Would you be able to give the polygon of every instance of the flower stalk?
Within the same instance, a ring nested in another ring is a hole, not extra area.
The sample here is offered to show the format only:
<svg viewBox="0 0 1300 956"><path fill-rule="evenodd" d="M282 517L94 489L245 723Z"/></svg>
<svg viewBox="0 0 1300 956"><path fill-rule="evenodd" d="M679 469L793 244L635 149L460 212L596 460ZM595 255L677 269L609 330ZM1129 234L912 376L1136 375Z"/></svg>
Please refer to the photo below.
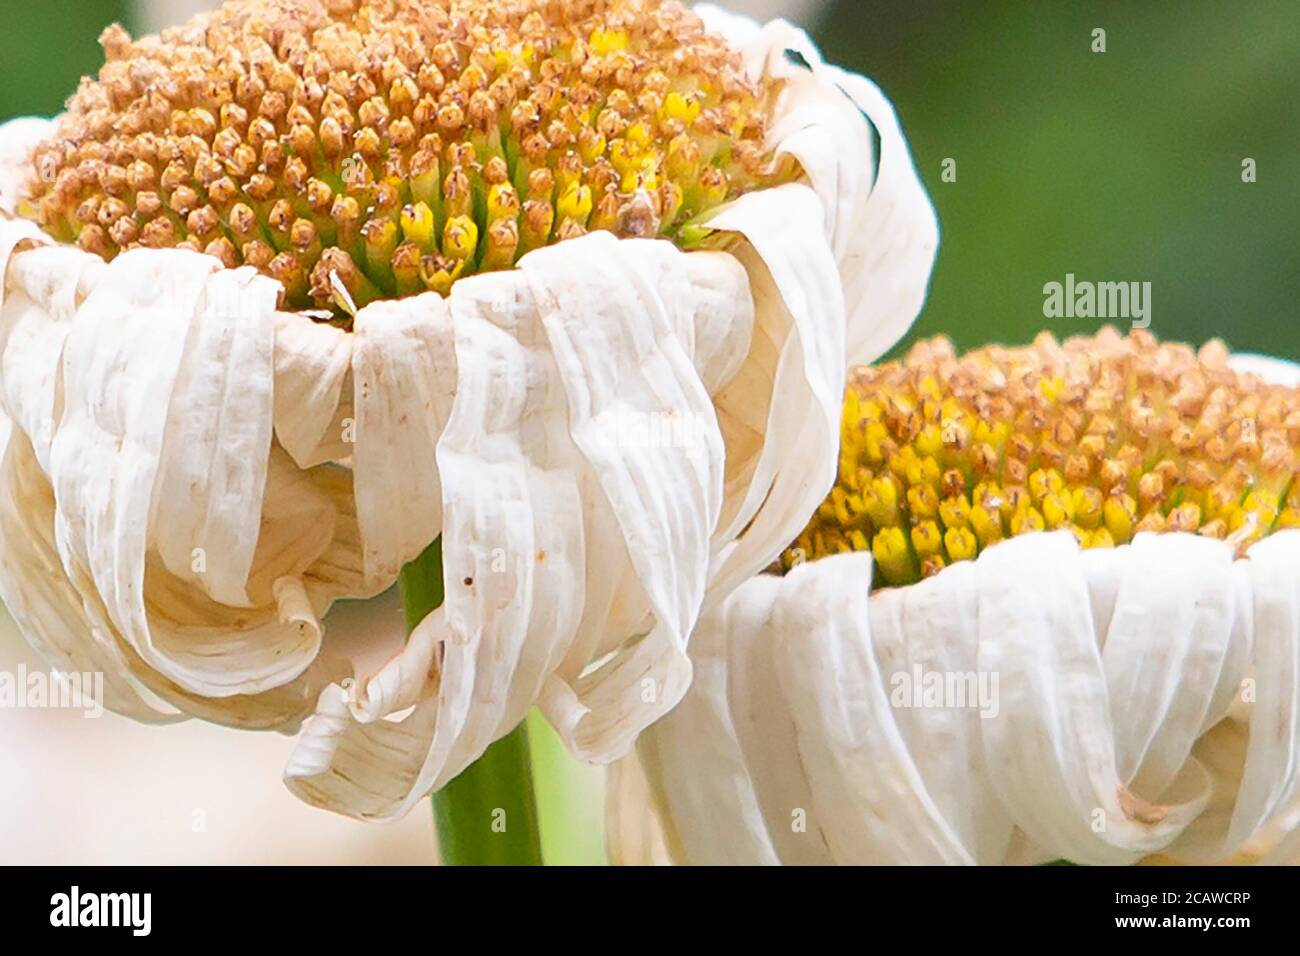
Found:
<svg viewBox="0 0 1300 956"><path fill-rule="evenodd" d="M526 721L490 746L476 762L431 796L442 864L461 866L507 865L539 866L543 860ZM408 631L413 629L431 612L442 604L444 595L441 538L403 569L400 582Z"/></svg>

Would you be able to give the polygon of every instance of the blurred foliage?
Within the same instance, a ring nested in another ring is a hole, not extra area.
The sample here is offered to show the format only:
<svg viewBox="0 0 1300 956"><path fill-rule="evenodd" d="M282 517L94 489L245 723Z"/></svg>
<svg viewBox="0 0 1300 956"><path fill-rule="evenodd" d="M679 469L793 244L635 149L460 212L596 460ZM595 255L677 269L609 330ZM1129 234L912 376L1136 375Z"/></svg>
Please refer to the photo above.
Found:
<svg viewBox="0 0 1300 956"><path fill-rule="evenodd" d="M1043 326L1065 335L1093 330L1098 320L1045 320L1042 287L1072 272L1079 280L1152 282L1152 330L1163 338L1198 342L1220 335L1234 347L1300 358L1300 241L1300 6L1293 0L1034 3L983 0L831 0L817 32L827 58L874 77L894 101L939 212L943 242L928 304L912 335L951 334L961 346L1030 340ZM55 112L82 75L99 67L98 35L114 19L130 24L128 0L5 0L0 9L0 116ZM1242 158L1256 159L1258 182L1241 182ZM1092 29L1106 29L1107 52L1092 53ZM956 183L941 182L941 163L956 159Z"/></svg>
<svg viewBox="0 0 1300 956"><path fill-rule="evenodd" d="M97 41L103 28L114 22L128 22L129 0L41 0L34 2L19 0L0 0L0 120L19 115L50 115L60 110L82 76L96 73L104 60Z"/></svg>
<svg viewBox="0 0 1300 956"><path fill-rule="evenodd" d="M892 98L941 218L941 250L927 306L909 338L947 333L965 348L991 341L1026 342L1045 326L1060 335L1089 332L1102 323L1096 319L1043 319L1043 286L1072 272L1079 280L1152 282L1152 331L1163 339L1197 343L1219 335L1232 347L1300 359L1300 9L1295 0L1224 2L1007 3L919 0L834 0L821 22L817 38L827 58L873 77ZM1241 182L1243 157L1257 160L1257 183ZM956 182L941 182L941 163L949 156L957 161ZM1107 53L1091 53L1092 30L1105 28Z"/></svg>

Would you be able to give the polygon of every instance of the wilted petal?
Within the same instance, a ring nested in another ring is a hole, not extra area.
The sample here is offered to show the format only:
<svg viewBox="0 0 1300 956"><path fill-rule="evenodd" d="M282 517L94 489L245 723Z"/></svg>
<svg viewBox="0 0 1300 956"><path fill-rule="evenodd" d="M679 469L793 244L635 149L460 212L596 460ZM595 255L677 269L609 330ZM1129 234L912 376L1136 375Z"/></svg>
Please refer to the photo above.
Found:
<svg viewBox="0 0 1300 956"><path fill-rule="evenodd" d="M166 653L154 647L146 616L144 582L153 486L160 467L170 401L206 281L219 265L213 260L177 252L140 251L120 257L105 273L73 319L63 351L64 411L52 444L50 475L60 507L56 516L56 536L65 567L81 566L92 576L114 623L148 663L184 681L186 666L173 664Z"/></svg>
<svg viewBox="0 0 1300 956"><path fill-rule="evenodd" d="M1251 734L1237 800L1227 838L1228 848L1235 848L1277 815L1288 810L1300 792L1300 587L1300 531L1281 531L1254 545L1249 552L1248 565L1254 602L1252 671L1255 699L1250 714Z"/></svg>
<svg viewBox="0 0 1300 956"><path fill-rule="evenodd" d="M266 481L266 464L271 445L274 330L273 317L280 286L250 269L217 272L206 279L169 401L154 497L153 545L170 573L206 591L213 599L232 606L248 606L246 584L258 542L258 523L249 512L250 503L262 500ZM183 318L167 317L183 326Z"/></svg>
<svg viewBox="0 0 1300 956"><path fill-rule="evenodd" d="M352 454L353 425L351 374L353 336L334 326L313 321L305 315L280 313L276 317L274 394L275 398L274 424L277 440L300 467L307 468L329 461L342 461Z"/></svg>
<svg viewBox="0 0 1300 956"><path fill-rule="evenodd" d="M1102 659L1109 694L1119 774L1140 793L1161 794L1177 778L1197 739L1224 716L1244 674L1245 658L1230 655L1237 612L1231 549L1210 538L1143 534L1128 547L1112 553L1095 551L1084 553L1084 563L1117 569L1118 585L1113 607L1105 619L1094 622L1105 638ZM1088 576L1092 591L1097 589L1092 575Z"/></svg>
<svg viewBox="0 0 1300 956"><path fill-rule="evenodd" d="M807 565L785 577L771 622L776 639L777 673L797 729L799 751L813 796L809 823L819 829L836 863L967 863L974 862L933 801L895 721L888 680L872 650L868 604L871 561L868 555L850 555L825 560L814 574Z"/></svg>
<svg viewBox="0 0 1300 956"><path fill-rule="evenodd" d="M1225 543L1191 534L1139 535L1130 546L1083 552L1069 533L1036 533L1007 540L918 584L868 594L871 559L867 554L832 556L797 567L785 577L755 577L704 619L698 667L714 667L725 645L726 663L694 686L680 708L643 735L634 771L648 778L632 790L649 794L648 809L615 792L610 826L622 834L643 834L634 847L660 839L675 862L716 863L768 846L782 863L971 861L1033 863L1062 857L1081 862L1133 862L1157 852L1185 862L1288 858L1300 815L1297 726L1300 531L1277 531L1235 561ZM919 670L944 680L995 677L990 701L916 700L895 684ZM807 835L790 824L806 810Z"/></svg>
<svg viewBox="0 0 1300 956"><path fill-rule="evenodd" d="M1006 811L1031 839L1073 861L1093 863L1127 863L1167 845L1200 810L1205 794L1183 806L1155 806L1130 792L1117 771L1107 688L1077 543L1069 533L1026 535L987 550L976 563L980 573L980 671L999 675L999 716L987 722L984 738L989 770Z"/></svg>
<svg viewBox="0 0 1300 956"><path fill-rule="evenodd" d="M70 247L49 246L30 250L12 261L0 311L0 400L7 415L28 435L42 468L48 473L57 412L62 410L60 374L64 345L82 294L106 267L102 261Z"/></svg>
<svg viewBox="0 0 1300 956"><path fill-rule="evenodd" d="M54 539L54 496L25 435L18 431L0 414L0 535L7 545L0 557L0 598L36 649L50 665L68 673L103 673L105 706L138 720L160 723L184 718L181 714L133 680L126 657L109 634L93 629L83 609L81 595L64 574Z"/></svg>
<svg viewBox="0 0 1300 956"><path fill-rule="evenodd" d="M952 566L942 583L930 578L915 587L879 590L870 600L870 638L881 673L890 687L893 720L924 784L926 793L973 863L994 864L1003 861L1013 834L1013 822L999 802L987 766L982 737L982 724L997 713L997 684L989 685L978 664L979 576L973 564L961 563ZM959 708L915 706L914 691L924 692L924 675L943 675L945 680L958 681L966 706Z"/></svg>
<svg viewBox="0 0 1300 956"><path fill-rule="evenodd" d="M588 759L608 759L624 752L638 731L677 702L690 676L684 645L703 597L710 539L721 501L722 449L709 397L693 363L697 317L688 270L679 268L668 285L656 255L685 256L661 243L650 253L601 233L526 256L519 271L458 282L449 300L457 367L456 394L436 448L443 492L445 605L425 619L397 660L360 686L352 708L338 695L327 695L286 778L305 799L377 817L400 814L431 787L439 787L514 726L538 698L569 745ZM592 671L583 671L607 630L616 580L637 589L652 616L646 632ZM629 423L684 423L683 441L657 443L624 434ZM386 750L383 762L363 756L378 746ZM413 706L400 720L379 720Z"/></svg>
<svg viewBox="0 0 1300 956"><path fill-rule="evenodd" d="M869 79L826 64L805 32L780 19L762 26L709 4L694 8L707 23L743 51L750 76L779 78L784 84L768 139L778 154L795 157L821 200L825 213L825 227L839 268L847 312L847 353L851 365L872 361L887 351L911 325L922 303L938 247L938 220L917 172L892 105Z"/></svg>
<svg viewBox="0 0 1300 956"><path fill-rule="evenodd" d="M781 862L806 865L827 865L835 861L818 825L810 776L802 758L797 724L785 700L776 654L777 630L768 626L782 592L779 581L763 576L745 584L727 604L727 688L732 722L743 758L750 773L755 796L767 824L767 837ZM693 760L681 783L689 786L698 776L698 765ZM679 746L690 747L691 737L679 739ZM750 840L762 841L762 834L755 834ZM679 758L679 768L687 763Z"/></svg>
<svg viewBox="0 0 1300 956"><path fill-rule="evenodd" d="M15 214L27 179L30 175L29 159L34 149L49 136L54 127L53 121L44 118L22 117L0 124L0 212L11 216ZM0 264L6 257L0 253Z"/></svg>
<svg viewBox="0 0 1300 956"><path fill-rule="evenodd" d="M51 448L51 477L58 501L56 532L64 565L74 582L80 572L92 579L113 627L147 664L189 692L212 697L247 695L289 684L309 667L320 646L320 626L302 584L275 577L301 575L328 544L330 501L296 500L299 522L285 515L265 477L271 415L269 334L274 316L274 288L248 273L215 273L216 260L187 253L145 251L124 255L105 269L72 320L62 356L63 412ZM251 575L250 599L264 609L251 615L212 600L185 581L204 581L212 569L227 598ZM161 545L174 568L148 558L160 541L156 526L176 503L198 494L208 502L190 526L171 521ZM298 537L287 553L276 539L275 528L289 523ZM305 522L315 525L315 552L301 551ZM225 419L220 414L236 397L249 414ZM256 569L255 545L263 552L262 571ZM265 523L257 501L268 499ZM230 297L240 304L228 312Z"/></svg>
<svg viewBox="0 0 1300 956"><path fill-rule="evenodd" d="M681 297L666 301L647 277L644 255L607 235L591 236L576 253L563 246L540 250L520 263L537 297L547 337L567 397L570 431L617 522L633 572L655 618L650 632L568 688L551 683L544 703L554 725L581 756L606 760L626 750L638 731L671 708L684 693L691 672L684 648L702 603L707 579L710 538L722 507L723 448L713 407L678 330L694 320L694 309ZM666 429L666 441L624 434L629 423ZM684 255L661 245L666 255Z"/></svg>
<svg viewBox="0 0 1300 956"><path fill-rule="evenodd" d="M449 416L456 389L456 366L452 317L445 299L434 293L401 300L375 302L359 312L355 324L352 352L355 423L355 444L352 459L367 574L371 580L393 580L404 564L416 558L442 530L442 493L435 448Z"/></svg>
<svg viewBox="0 0 1300 956"><path fill-rule="evenodd" d="M674 858L667 848L662 825L664 816L645 812L656 798L642 769L637 752L633 752L609 767L606 776L606 802L605 839L608 858L613 865L629 866L667 865L680 861L681 856Z"/></svg>
<svg viewBox="0 0 1300 956"><path fill-rule="evenodd" d="M755 306L755 360L761 363L777 362L769 375L742 375L718 398L719 416L746 405L736 418L752 417L754 408L765 410L767 418L752 470L742 473L736 494L731 492L719 539L724 545L711 576L714 591L724 595L767 564L794 536L833 484L844 375L842 291L829 251L823 244L806 242L806 237L820 228L821 209L810 189L791 185L737 199L710 222L714 228L740 233L750 244L734 252L750 273ZM729 470L746 465L734 453Z"/></svg>
<svg viewBox="0 0 1300 956"><path fill-rule="evenodd" d="M768 865L778 863L735 732L728 703L727 672L727 642L731 629L727 615L741 611L728 607L705 612L692 638L691 655L694 671L690 690L678 706L640 736L634 754L614 765L608 796L610 860L619 865L645 864L663 856L679 863L698 862L723 865ZM712 769L706 778L697 777L694 764L703 758ZM658 805L658 814L646 814L646 806ZM656 822L663 823L664 832L660 836Z"/></svg>

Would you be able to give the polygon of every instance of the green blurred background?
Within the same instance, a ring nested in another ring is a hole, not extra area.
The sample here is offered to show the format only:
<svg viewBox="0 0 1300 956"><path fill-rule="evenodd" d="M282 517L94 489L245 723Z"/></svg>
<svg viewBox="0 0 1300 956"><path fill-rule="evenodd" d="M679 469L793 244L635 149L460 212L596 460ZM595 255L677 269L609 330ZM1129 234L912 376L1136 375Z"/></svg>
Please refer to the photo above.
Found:
<svg viewBox="0 0 1300 956"><path fill-rule="evenodd" d="M940 215L943 244L930 298L912 336L948 333L964 346L1028 340L1045 325L1042 286L1071 272L1080 280L1152 282L1152 329L1159 337L1197 342L1219 335L1235 348L1300 358L1300 241L1300 4L1295 0L1245 0L1241 2L938 2L934 0L768 0L758 14L787 9L810 25L828 58L876 78L897 106ZM6 0L0 13L0 116L55 112L82 74L98 68L97 33L112 20L140 29L132 0L45 0L38 6ZM144 0L152 16L183 15L195 0ZM1050 324L1060 335L1091 331L1098 320L1059 319ZM1257 182L1242 183L1242 159L1256 160ZM1106 30L1106 53L1091 52L1093 29ZM940 181L944 159L956 160L956 182Z"/></svg>
<svg viewBox="0 0 1300 956"><path fill-rule="evenodd" d="M1043 285L1073 272L1079 280L1152 282L1152 331L1162 338L1199 342L1218 336L1236 348L1300 359L1300 241L1300 2L1219 2L1028 3L836 0L824 16L818 37L827 58L873 76L894 101L940 216L942 244L930 299L912 335L950 334L963 347L995 340L1026 342L1044 326L1063 336L1093 330L1098 320L1043 319ZM1091 53L1093 28L1106 30L1106 53ZM1257 162L1257 182L1242 183L1242 159ZM941 182L941 163L956 159L957 182Z"/></svg>

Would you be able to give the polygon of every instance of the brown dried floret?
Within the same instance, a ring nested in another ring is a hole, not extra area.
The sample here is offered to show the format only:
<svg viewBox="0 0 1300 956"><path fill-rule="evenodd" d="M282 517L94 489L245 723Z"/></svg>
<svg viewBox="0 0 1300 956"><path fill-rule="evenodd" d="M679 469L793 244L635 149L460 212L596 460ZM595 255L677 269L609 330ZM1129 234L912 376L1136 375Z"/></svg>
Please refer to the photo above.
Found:
<svg viewBox="0 0 1300 956"><path fill-rule="evenodd" d="M284 280L288 307L338 304L338 282L317 279L322 261L351 264L342 285L355 290L356 302L447 287L447 261L455 277L511 266L530 249L602 228L623 236L662 236L689 245L699 232L688 227L723 201L776 180L763 128L773 90L747 80L739 56L676 0L233 0L212 13L138 42L114 26L101 37L107 61L96 80L83 80L54 136L36 151L27 212L54 236L110 258L126 247L174 245L214 250L228 265L247 263ZM475 249L447 248L447 223L468 218L474 227ZM441 263L413 282L408 244Z"/></svg>
<svg viewBox="0 0 1300 956"><path fill-rule="evenodd" d="M1045 333L1029 348L991 346L959 357L945 338L919 343L904 360L853 372L845 397L838 482L798 540L781 556L781 569L828 554L871 550L883 584L908 584L1010 536L1038 530L1070 529L1086 548L1126 544L1137 532L1183 531L1230 539L1241 550L1276 528L1300 527L1300 486L1295 483L1300 435L1300 390L1271 385L1228 368L1226 348L1214 341L1198 351L1181 344L1159 344L1145 331L1122 338L1111 328L1093 337L1058 342Z"/></svg>

